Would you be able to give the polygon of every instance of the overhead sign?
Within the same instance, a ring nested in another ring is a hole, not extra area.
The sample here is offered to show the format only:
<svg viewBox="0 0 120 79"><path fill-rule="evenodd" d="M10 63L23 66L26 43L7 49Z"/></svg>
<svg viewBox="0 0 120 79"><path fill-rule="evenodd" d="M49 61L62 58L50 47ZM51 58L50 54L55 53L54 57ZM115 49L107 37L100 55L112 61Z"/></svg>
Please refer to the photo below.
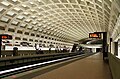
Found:
<svg viewBox="0 0 120 79"><path fill-rule="evenodd" d="M101 33L89 33L89 38L101 38Z"/></svg>
<svg viewBox="0 0 120 79"><path fill-rule="evenodd" d="M1 39L12 39L12 35L4 34L0 34Z"/></svg>

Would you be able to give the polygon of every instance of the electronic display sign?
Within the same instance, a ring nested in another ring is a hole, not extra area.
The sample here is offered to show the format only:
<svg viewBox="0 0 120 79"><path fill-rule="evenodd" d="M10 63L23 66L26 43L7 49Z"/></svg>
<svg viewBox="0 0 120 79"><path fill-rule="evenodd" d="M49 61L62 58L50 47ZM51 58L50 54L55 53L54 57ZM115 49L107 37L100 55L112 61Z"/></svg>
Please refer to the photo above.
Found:
<svg viewBox="0 0 120 79"><path fill-rule="evenodd" d="M101 38L101 33L89 33L89 38Z"/></svg>
<svg viewBox="0 0 120 79"><path fill-rule="evenodd" d="M4 34L0 34L1 39L12 39L12 35Z"/></svg>

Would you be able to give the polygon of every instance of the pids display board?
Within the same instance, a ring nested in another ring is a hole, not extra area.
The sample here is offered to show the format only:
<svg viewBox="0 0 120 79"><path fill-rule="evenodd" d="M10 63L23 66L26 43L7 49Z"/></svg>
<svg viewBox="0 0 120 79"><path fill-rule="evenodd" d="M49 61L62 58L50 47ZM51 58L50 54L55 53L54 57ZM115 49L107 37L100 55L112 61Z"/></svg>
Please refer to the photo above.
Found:
<svg viewBox="0 0 120 79"><path fill-rule="evenodd" d="M101 38L101 33L89 33L89 38Z"/></svg>
<svg viewBox="0 0 120 79"><path fill-rule="evenodd" d="M12 36L7 34L0 34L1 39L12 39Z"/></svg>

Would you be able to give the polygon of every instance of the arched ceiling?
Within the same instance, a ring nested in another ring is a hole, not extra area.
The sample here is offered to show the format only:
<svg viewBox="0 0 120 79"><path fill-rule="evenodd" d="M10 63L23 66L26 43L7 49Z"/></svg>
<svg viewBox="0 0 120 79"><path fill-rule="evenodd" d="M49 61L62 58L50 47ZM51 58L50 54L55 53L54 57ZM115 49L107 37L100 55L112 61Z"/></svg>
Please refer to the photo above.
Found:
<svg viewBox="0 0 120 79"><path fill-rule="evenodd" d="M6 27L4 32L6 32L10 29L14 31L17 37L17 31L21 29L24 34L27 30L30 33L41 34L41 33L59 38L64 40L68 39L66 40L76 41L88 37L90 32L103 31L108 31L108 26L112 25L113 24L114 26L114 20L113 22L111 21L116 19L116 16L110 15L115 11L111 11L114 9L112 5L112 1L114 0L0 0L0 26ZM113 28L109 28L109 30L111 29Z"/></svg>

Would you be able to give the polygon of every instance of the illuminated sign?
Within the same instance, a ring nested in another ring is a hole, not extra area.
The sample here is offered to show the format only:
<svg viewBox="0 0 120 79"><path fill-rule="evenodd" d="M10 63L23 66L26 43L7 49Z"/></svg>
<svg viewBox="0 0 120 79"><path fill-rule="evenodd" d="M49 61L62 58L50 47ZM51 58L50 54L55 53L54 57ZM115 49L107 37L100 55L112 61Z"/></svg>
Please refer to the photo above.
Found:
<svg viewBox="0 0 120 79"><path fill-rule="evenodd" d="M89 33L89 38L101 38L101 33Z"/></svg>
<svg viewBox="0 0 120 79"><path fill-rule="evenodd" d="M1 39L12 39L12 36L7 34L0 34Z"/></svg>

